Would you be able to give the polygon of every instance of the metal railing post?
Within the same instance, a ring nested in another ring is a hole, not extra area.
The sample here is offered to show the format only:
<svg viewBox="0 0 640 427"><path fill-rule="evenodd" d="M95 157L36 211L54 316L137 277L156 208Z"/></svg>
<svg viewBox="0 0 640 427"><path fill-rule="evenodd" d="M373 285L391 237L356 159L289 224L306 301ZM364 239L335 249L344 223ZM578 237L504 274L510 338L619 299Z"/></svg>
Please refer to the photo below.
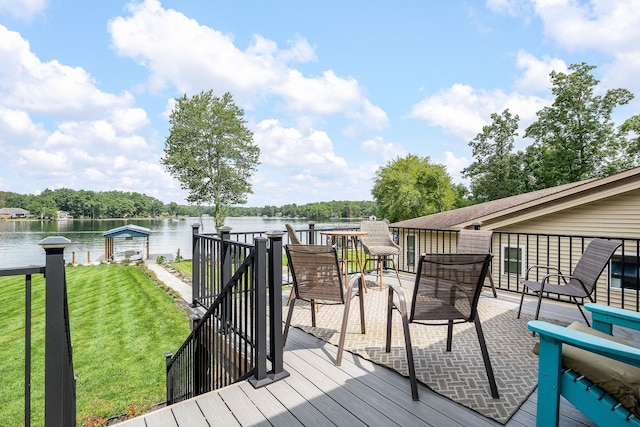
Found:
<svg viewBox="0 0 640 427"><path fill-rule="evenodd" d="M164 353L166 370L166 397L167 405L170 405L174 403L173 388L174 387L173 380L170 370L170 364L173 354L170 350Z"/></svg>
<svg viewBox="0 0 640 427"><path fill-rule="evenodd" d="M230 280L232 276L232 246L230 232L231 234L231 227L227 226L223 226L220 230L221 238L220 263L219 261L220 269L220 279L219 288L216 293L219 293L223 289ZM231 319L232 310L231 306L232 302L232 298L228 298L225 306L222 307L222 315L225 320L223 328L226 333L228 323Z"/></svg>
<svg viewBox="0 0 640 427"><path fill-rule="evenodd" d="M46 282L46 298L45 307L46 311L45 342L45 427L75 426L75 385L72 361L71 346L69 341L68 316L64 259L64 249L70 242L69 238L59 237L49 237L39 242L46 252L45 274Z"/></svg>
<svg viewBox="0 0 640 427"><path fill-rule="evenodd" d="M195 223L191 225L192 229L192 302L191 306L195 307L197 301L200 297L200 276L199 272L200 266L200 245L198 236L200 225L201 224Z"/></svg>
<svg viewBox="0 0 640 427"><path fill-rule="evenodd" d="M266 307L267 303L266 292L267 266L267 256L266 243L267 239L264 237L257 237L254 241L255 247L253 267L253 280L255 284L255 309L256 323L254 355L255 365L255 375L250 379L250 383L256 388L262 387L274 381L267 377L266 368L267 353L266 349L267 333L267 318Z"/></svg>
<svg viewBox="0 0 640 427"><path fill-rule="evenodd" d="M221 282L220 284L223 288L232 277L232 266L230 236L231 231L231 227L223 226L220 230L221 237L222 241L222 247L220 253L221 258L219 264L221 267Z"/></svg>
<svg viewBox="0 0 640 427"><path fill-rule="evenodd" d="M266 235L270 242L268 256L268 275L269 297L269 322L270 352L272 369L269 376L273 382L288 377L289 373L283 368L283 343L282 320L282 261L283 247L282 243L284 232L274 231Z"/></svg>
<svg viewBox="0 0 640 427"><path fill-rule="evenodd" d="M309 228L308 241L309 245L314 245L315 243L315 222L311 221L307 224L309 224Z"/></svg>

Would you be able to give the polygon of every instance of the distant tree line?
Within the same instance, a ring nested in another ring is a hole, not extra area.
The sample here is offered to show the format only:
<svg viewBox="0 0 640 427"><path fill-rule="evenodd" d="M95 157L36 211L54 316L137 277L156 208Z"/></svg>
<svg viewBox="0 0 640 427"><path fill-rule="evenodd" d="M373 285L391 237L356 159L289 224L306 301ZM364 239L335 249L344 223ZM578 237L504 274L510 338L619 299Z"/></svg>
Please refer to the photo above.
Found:
<svg viewBox="0 0 640 427"><path fill-rule="evenodd" d="M214 206L192 206L180 205L174 202L166 204L155 198L141 193L116 191L100 192L62 188L54 190L47 189L37 195L27 195L10 192L0 191L0 207L22 208L29 211L32 216L43 219L56 219L58 211L65 211L75 218L99 219L112 218L137 218L165 216L190 216L197 217L201 215L213 216L215 211ZM290 204L279 207L274 206L256 207L229 207L229 216L270 216L299 217L311 220L324 220L334 218L359 218L377 215L377 204L371 201L330 201L302 205Z"/></svg>

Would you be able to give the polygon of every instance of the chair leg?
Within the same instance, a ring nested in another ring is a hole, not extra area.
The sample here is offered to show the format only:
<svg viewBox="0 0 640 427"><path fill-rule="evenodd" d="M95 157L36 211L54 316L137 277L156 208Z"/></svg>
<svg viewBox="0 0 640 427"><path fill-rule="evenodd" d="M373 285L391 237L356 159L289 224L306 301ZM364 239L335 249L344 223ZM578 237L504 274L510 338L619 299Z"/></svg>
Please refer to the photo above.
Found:
<svg viewBox="0 0 640 427"><path fill-rule="evenodd" d="M382 276L384 259L380 256L379 258L378 256L378 270L379 282L380 290L382 290L383 289L382 282L383 281Z"/></svg>
<svg viewBox="0 0 640 427"><path fill-rule="evenodd" d="M385 352L390 352L391 348L391 326L393 307L397 308L400 313L402 321L405 344L405 348L407 356L407 360L412 398L415 402L419 400L419 396L417 386L417 381L413 355L406 304L405 300L399 296L399 304L395 305L393 301L393 288L389 287L387 310L387 326Z"/></svg>
<svg viewBox="0 0 640 427"><path fill-rule="evenodd" d="M397 268L397 266L392 256L390 259L392 263L394 269L399 283L399 286L402 287L402 285L401 280L399 276L399 272Z"/></svg>
<svg viewBox="0 0 640 427"><path fill-rule="evenodd" d="M486 372L488 377L491 393L494 400L499 398L497 387L495 380L494 374L490 360L484 336L481 325L480 320L476 315L474 322L480 345L481 350Z"/></svg>
<svg viewBox="0 0 640 427"><path fill-rule="evenodd" d="M447 334L446 351L449 352L451 351L452 345L453 325L453 320L449 320L447 326L448 329Z"/></svg>
<svg viewBox="0 0 640 427"><path fill-rule="evenodd" d="M417 380L416 375L410 334L409 327L406 310L406 306L403 311L402 318L403 327L405 342L405 348L407 355L407 361L409 372L410 383L412 395L412 399L415 401L419 400L418 392L417 387Z"/></svg>
<svg viewBox="0 0 640 427"><path fill-rule="evenodd" d="M494 298L497 298L497 293L495 288L493 279L491 273L492 272L488 272L488 275L487 273L490 283L490 284Z"/></svg>
<svg viewBox="0 0 640 427"><path fill-rule="evenodd" d="M283 348L285 347L287 339L289 329L292 317L293 310L296 298L293 298L289 303L289 307L287 316L284 329L283 336L282 341L283 339Z"/></svg>
<svg viewBox="0 0 640 427"><path fill-rule="evenodd" d="M523 286L521 298L517 316L518 320L519 319L521 314L521 310L522 308L525 295L525 293L527 288L528 287L523 284Z"/></svg>
<svg viewBox="0 0 640 427"><path fill-rule="evenodd" d="M339 339L338 348L336 359L336 366L340 366L342 358L344 347L344 343L346 335L346 331L348 323L348 318L350 307L351 297L350 292L345 300L343 316L341 326ZM351 291L351 287L349 287L349 291Z"/></svg>
<svg viewBox="0 0 640 427"><path fill-rule="evenodd" d="M578 308L587 325L587 326L591 327L591 325L582 308L576 297L571 297Z"/></svg>
<svg viewBox="0 0 640 427"><path fill-rule="evenodd" d="M393 290L390 286L388 290L387 314L386 333L386 337L385 352L390 352L392 333L391 329L392 315L394 307L393 300Z"/></svg>
<svg viewBox="0 0 640 427"><path fill-rule="evenodd" d="M361 333L366 335L365 320L364 297L363 290L365 285L363 280L361 276L358 280L358 295L360 306L360 311Z"/></svg>

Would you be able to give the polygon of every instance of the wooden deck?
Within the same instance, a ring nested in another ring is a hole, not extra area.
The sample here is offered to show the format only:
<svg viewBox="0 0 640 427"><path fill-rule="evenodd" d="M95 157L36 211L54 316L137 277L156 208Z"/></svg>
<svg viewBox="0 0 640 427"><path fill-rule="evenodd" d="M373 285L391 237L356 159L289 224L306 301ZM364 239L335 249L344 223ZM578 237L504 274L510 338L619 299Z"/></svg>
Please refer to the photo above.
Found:
<svg viewBox="0 0 640 427"><path fill-rule="evenodd" d="M289 334L284 358L285 368L291 375L287 378L256 390L247 382L242 382L118 424L125 427L214 426L463 426L499 426L500 424L431 391L422 385L419 389L420 401L415 403L411 398L408 379L387 368L379 366L345 351L341 367L335 367L336 347L305 333L293 327ZM535 426L537 392L535 391L506 425L510 427ZM567 304L544 303L541 316L553 316L558 319L572 321L580 317L576 308ZM561 426L595 426L568 402L564 401L561 407ZM518 296L501 293L496 300L486 293L480 303L505 304L517 310ZM531 312L535 305L531 299L524 309Z"/></svg>

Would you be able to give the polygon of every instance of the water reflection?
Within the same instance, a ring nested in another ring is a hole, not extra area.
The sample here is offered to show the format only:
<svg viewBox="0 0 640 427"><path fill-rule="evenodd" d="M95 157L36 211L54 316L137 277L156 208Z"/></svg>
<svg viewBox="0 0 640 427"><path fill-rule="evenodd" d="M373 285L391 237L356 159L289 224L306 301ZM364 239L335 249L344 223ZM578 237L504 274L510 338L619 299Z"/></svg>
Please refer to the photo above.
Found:
<svg viewBox="0 0 640 427"><path fill-rule="evenodd" d="M105 231L128 224L133 224L150 229L149 247L151 255L166 254L175 255L178 251L186 258L191 258L191 242L192 224L201 224L200 232L215 233L215 226L212 218L201 218L192 217L179 219L92 220L52 221L0 221L0 268L44 264L44 250L37 244L44 238L60 234L72 241L65 251L65 261L70 262L74 261L82 264L99 259L104 253L105 240L102 235ZM225 225L230 226L233 232L253 232L284 231L284 224L288 222L298 229L308 229L308 220L300 219L249 217L227 218ZM129 240L115 239L116 251L141 250L146 254L146 238L134 238ZM336 223L317 223L316 228L330 227Z"/></svg>

